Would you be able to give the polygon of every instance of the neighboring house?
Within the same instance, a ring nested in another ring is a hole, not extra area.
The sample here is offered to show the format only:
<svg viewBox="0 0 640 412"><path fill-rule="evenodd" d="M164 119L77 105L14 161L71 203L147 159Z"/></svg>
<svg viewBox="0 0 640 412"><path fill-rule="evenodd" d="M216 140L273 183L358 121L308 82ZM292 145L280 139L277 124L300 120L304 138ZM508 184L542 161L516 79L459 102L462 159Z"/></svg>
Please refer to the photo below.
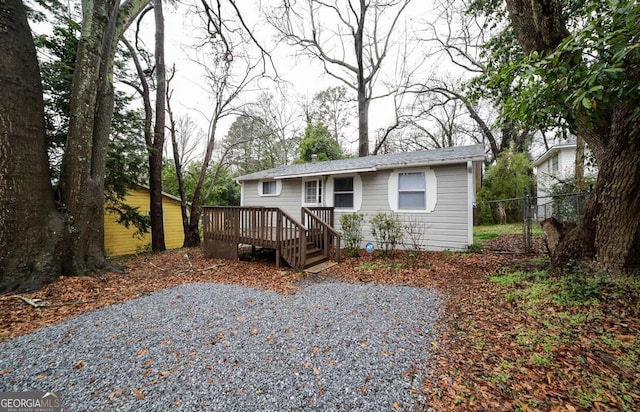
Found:
<svg viewBox="0 0 640 412"><path fill-rule="evenodd" d="M576 143L569 143L554 146L532 162L532 166L536 169L536 173L537 195L538 199L537 216L538 220L543 220L552 216L554 212L552 194L553 187L559 183L567 182L573 178L575 173ZM584 176L587 178L592 178L597 176L597 169L585 163ZM587 148L585 151L585 157L589 157L589 152Z"/></svg>
<svg viewBox="0 0 640 412"><path fill-rule="evenodd" d="M105 208L104 225L104 243L107 256L116 256L136 253L150 248L151 240L151 233L145 233L141 236L136 235L137 228L131 226L127 228L122 224L117 223L117 215ZM163 204L165 244L167 249L179 248L183 246L184 238L180 205L180 199L167 193L163 193ZM124 199L125 203L132 207L138 207L139 213L150 215L150 191L148 187L138 186L137 188L129 190Z"/></svg>
<svg viewBox="0 0 640 412"><path fill-rule="evenodd" d="M241 185L241 206L279 207L292 216L300 216L301 207L335 207L335 228L340 230L339 218L343 214L357 212L365 215L365 224L363 230L363 246L368 242L374 242L369 221L379 211L397 213L404 225L410 227L422 250L463 250L473 243L473 221L475 196L481 180L482 163L486 157L482 145L474 145L424 151L392 154L290 165L257 172L236 178ZM405 248L415 248L409 235L405 233Z"/></svg>

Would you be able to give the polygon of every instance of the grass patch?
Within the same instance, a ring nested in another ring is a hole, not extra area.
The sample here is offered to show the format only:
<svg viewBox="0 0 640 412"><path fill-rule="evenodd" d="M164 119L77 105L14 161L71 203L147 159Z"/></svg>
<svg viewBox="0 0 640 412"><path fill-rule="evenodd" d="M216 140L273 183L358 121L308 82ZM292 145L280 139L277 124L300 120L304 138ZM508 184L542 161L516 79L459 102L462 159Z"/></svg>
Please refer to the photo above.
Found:
<svg viewBox="0 0 640 412"><path fill-rule="evenodd" d="M511 224L474 226L474 242L490 240L502 235L521 235L523 232L523 223L513 223ZM534 222L532 224L532 235L542 235L543 233L540 225Z"/></svg>
<svg viewBox="0 0 640 412"><path fill-rule="evenodd" d="M482 312L484 317L491 316L496 327L478 325L457 336L461 339L473 339L483 344L474 346L476 350L484 352L483 379L500 387L502 392L525 399L529 408L534 404L549 404L548 394L543 392L534 393L518 382L532 382L541 376L538 385L559 388L567 396L566 403L580 409L618 410L629 411L640 410L640 389L635 383L640 375L640 339L636 335L640 313L640 280L635 276L615 277L591 271L585 266L577 265L559 274L551 274L545 269L538 269L544 265L524 264L519 269L488 277L496 297L495 310ZM491 357L486 356L486 351L491 351ZM535 269L528 272L527 265Z"/></svg>

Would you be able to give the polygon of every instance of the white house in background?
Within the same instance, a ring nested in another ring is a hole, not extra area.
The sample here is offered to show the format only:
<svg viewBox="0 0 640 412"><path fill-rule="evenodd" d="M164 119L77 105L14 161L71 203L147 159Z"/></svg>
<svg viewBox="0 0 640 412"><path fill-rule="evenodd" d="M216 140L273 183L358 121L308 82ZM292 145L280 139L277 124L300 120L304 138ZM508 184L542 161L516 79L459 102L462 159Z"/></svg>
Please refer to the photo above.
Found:
<svg viewBox="0 0 640 412"><path fill-rule="evenodd" d="M335 228L340 230L339 220L341 215L355 212L365 214L362 246L369 242L374 242L369 221L378 211L395 212L405 225L413 227L421 237L420 248L428 250L463 250L473 243L473 225L474 205L481 180L482 163L486 157L482 144L424 151L401 153L289 165L241 176L235 179L241 184L241 206L279 207L293 216L300 216L301 207L335 207ZM414 247L405 233L406 248Z"/></svg>
<svg viewBox="0 0 640 412"><path fill-rule="evenodd" d="M577 145L574 143L567 143L558 145L552 147L531 163L536 170L536 176L538 203L537 215L539 221L551 217L553 211L551 193L554 186L559 183L568 181L575 176L575 163L576 149ZM596 177L598 169L585 163L584 177ZM585 151L585 157L590 156L588 147Z"/></svg>

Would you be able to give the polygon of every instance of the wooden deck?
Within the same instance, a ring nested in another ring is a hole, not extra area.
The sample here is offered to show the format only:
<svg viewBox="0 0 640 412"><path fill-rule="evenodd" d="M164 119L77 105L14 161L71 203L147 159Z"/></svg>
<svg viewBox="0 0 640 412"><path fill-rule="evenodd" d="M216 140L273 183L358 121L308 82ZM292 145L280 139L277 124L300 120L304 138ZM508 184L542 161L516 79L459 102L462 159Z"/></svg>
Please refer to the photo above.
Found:
<svg viewBox="0 0 640 412"><path fill-rule="evenodd" d="M276 264L279 265L282 257L293 268L302 269L329 259L340 260L340 235L333 227L333 208L301 208L301 223L280 208L260 207L203 207L204 249L204 257L238 259L238 245L243 244L267 248L276 250Z"/></svg>

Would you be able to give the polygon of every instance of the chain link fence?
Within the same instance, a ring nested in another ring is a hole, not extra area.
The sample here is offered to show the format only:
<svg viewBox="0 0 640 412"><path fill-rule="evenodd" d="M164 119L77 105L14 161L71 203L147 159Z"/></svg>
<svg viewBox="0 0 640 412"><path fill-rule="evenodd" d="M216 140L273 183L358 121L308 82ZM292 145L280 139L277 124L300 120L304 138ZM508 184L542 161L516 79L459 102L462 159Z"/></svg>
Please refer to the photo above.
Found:
<svg viewBox="0 0 640 412"><path fill-rule="evenodd" d="M483 225L495 225L522 224L522 240L514 243L511 252L520 252L529 253L534 250L533 237L533 223L538 224L547 218L554 217L559 220L579 223L582 219L586 202L589 195L588 191L578 193L562 194L550 196L533 197L529 196L478 202L478 224Z"/></svg>

